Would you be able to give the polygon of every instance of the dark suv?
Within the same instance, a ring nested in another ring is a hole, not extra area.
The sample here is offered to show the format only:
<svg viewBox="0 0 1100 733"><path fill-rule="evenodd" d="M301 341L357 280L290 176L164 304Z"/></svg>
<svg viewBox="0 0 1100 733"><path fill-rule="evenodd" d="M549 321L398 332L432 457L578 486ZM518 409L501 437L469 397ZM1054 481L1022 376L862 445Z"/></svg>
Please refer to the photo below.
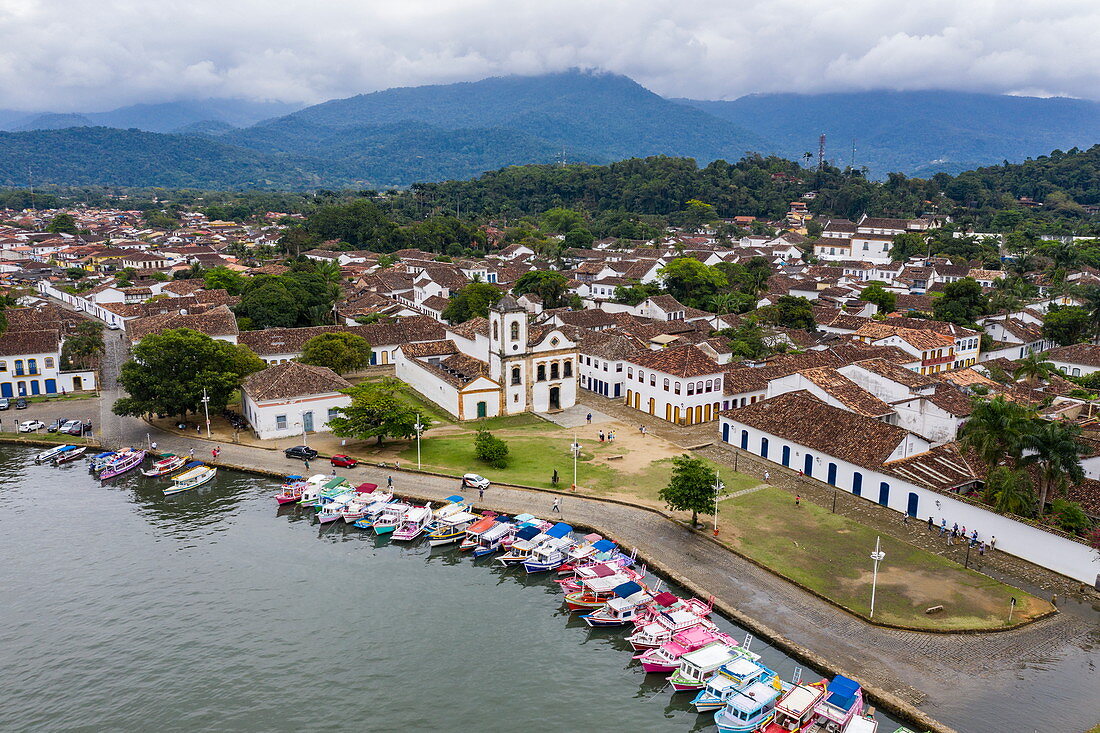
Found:
<svg viewBox="0 0 1100 733"><path fill-rule="evenodd" d="M318 452L315 450L303 445L299 445L286 449L284 453L287 458L303 460L313 460L318 456Z"/></svg>

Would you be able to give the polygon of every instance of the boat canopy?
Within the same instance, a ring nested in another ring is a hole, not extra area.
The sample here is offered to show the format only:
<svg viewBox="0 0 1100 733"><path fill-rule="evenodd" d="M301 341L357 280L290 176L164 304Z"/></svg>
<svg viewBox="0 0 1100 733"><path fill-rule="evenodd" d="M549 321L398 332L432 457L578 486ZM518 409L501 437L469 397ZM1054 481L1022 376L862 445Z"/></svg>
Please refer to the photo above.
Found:
<svg viewBox="0 0 1100 733"><path fill-rule="evenodd" d="M412 507L407 512L404 519L408 522L418 522L422 521L430 515L430 509L427 507Z"/></svg>
<svg viewBox="0 0 1100 733"><path fill-rule="evenodd" d="M815 705L823 695L824 691L818 687L813 687L803 684L799 684L789 690L782 700L778 703L777 707L794 715L800 717Z"/></svg>
<svg viewBox="0 0 1100 733"><path fill-rule="evenodd" d="M567 524L559 522L545 532L548 535L555 538L561 538L573 532L573 528Z"/></svg>
<svg viewBox="0 0 1100 733"><path fill-rule="evenodd" d="M537 518L532 515L528 513L522 513L515 516L514 519L517 524L520 524L530 522L538 522Z"/></svg>
<svg viewBox="0 0 1100 733"><path fill-rule="evenodd" d="M444 501L451 503L461 503L465 501L465 497L458 495L453 495L448 497Z"/></svg>
<svg viewBox="0 0 1100 733"><path fill-rule="evenodd" d="M607 552L616 548L616 544L610 540L600 539L593 544L593 548L598 552Z"/></svg>
<svg viewBox="0 0 1100 733"><path fill-rule="evenodd" d="M827 686L828 695L826 702L836 707L846 711L851 709L856 700L856 694L860 689L860 685L853 680L841 675L837 675Z"/></svg>
<svg viewBox="0 0 1100 733"><path fill-rule="evenodd" d="M505 537L515 526L508 522L500 522L481 535L482 541L493 542Z"/></svg>
<svg viewBox="0 0 1100 733"><path fill-rule="evenodd" d="M599 578L609 577L615 575L617 571L605 564L595 565L591 570L591 573L594 577Z"/></svg>
<svg viewBox="0 0 1100 733"><path fill-rule="evenodd" d="M531 526L522 527L517 531L516 536L517 540L531 540L542 532L537 527Z"/></svg>
<svg viewBox="0 0 1100 733"><path fill-rule="evenodd" d="M569 547L571 541L567 538L550 538L536 548L536 552L546 554L561 551Z"/></svg>
<svg viewBox="0 0 1100 733"><path fill-rule="evenodd" d="M377 488L377 484L371 483L362 483L356 487L355 491L359 493L371 493Z"/></svg>
<svg viewBox="0 0 1100 733"><path fill-rule="evenodd" d="M201 461L191 461L183 467L187 469L190 469L204 465Z"/></svg>
<svg viewBox="0 0 1100 733"><path fill-rule="evenodd" d="M457 525L471 522L478 519L478 515L465 511L459 511L443 518L441 522L446 525Z"/></svg>
<svg viewBox="0 0 1100 733"><path fill-rule="evenodd" d="M476 522L467 529L467 533L471 535L479 535L486 531L496 523L494 517L488 517L486 516Z"/></svg>
<svg viewBox="0 0 1100 733"><path fill-rule="evenodd" d="M643 590L642 586L636 582L632 581L629 581L614 588L615 595L621 598L627 598Z"/></svg>
<svg viewBox="0 0 1100 733"><path fill-rule="evenodd" d="M755 682L732 697L727 703L727 709L737 710L747 714L754 713L762 708L770 706L781 695L780 691L769 685L759 682Z"/></svg>
<svg viewBox="0 0 1100 733"><path fill-rule="evenodd" d="M303 476L295 474L290 474L286 476L286 482L290 482L303 480ZM172 454L169 454L164 457L168 457Z"/></svg>
<svg viewBox="0 0 1100 733"><path fill-rule="evenodd" d="M584 586L595 593L606 593L612 591L621 584L623 576L612 576L610 577L589 579L582 581Z"/></svg>
<svg viewBox="0 0 1100 733"><path fill-rule="evenodd" d="M736 650L723 642L716 642L684 655L682 660L703 670L715 670L739 656Z"/></svg>
<svg viewBox="0 0 1100 733"><path fill-rule="evenodd" d="M677 603L681 599L672 593L667 591L663 591L655 596L654 600L657 605L667 608Z"/></svg>
<svg viewBox="0 0 1100 733"><path fill-rule="evenodd" d="M324 489L332 489L337 487L346 482L346 479L342 477L334 477L324 484Z"/></svg>

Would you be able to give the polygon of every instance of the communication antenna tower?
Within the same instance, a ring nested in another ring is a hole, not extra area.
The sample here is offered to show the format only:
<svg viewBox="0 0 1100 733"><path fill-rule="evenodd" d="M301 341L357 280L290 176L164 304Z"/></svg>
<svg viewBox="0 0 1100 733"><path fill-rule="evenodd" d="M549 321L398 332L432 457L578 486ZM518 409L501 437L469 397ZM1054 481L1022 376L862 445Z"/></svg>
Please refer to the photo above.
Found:
<svg viewBox="0 0 1100 733"><path fill-rule="evenodd" d="M825 133L821 133L819 140L818 163L818 170L820 171L824 169L825 163L825 155L826 137Z"/></svg>

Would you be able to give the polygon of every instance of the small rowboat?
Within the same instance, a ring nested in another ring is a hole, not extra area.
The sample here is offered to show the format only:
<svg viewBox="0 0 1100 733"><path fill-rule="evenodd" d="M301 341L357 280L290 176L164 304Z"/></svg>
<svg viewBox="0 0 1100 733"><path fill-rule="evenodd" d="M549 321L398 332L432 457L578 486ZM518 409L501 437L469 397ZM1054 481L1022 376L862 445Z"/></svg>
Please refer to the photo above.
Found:
<svg viewBox="0 0 1100 733"><path fill-rule="evenodd" d="M216 468L210 467L198 462L188 463L185 471L172 478L173 485L163 490L164 495L171 495L193 489L210 481L215 477L217 472Z"/></svg>
<svg viewBox="0 0 1100 733"><path fill-rule="evenodd" d="M182 467L185 463L185 458L172 454L166 454L152 464L151 469L146 470L142 470L142 474L148 477L155 477L167 474L173 472Z"/></svg>
<svg viewBox="0 0 1100 733"><path fill-rule="evenodd" d="M62 453L75 448L75 446L69 445L60 445L48 449L39 453L35 456L34 461L37 464L52 460Z"/></svg>
<svg viewBox="0 0 1100 733"><path fill-rule="evenodd" d="M74 448L76 447L58 454L54 459L55 465L63 465L63 464L78 460L87 451L86 447Z"/></svg>

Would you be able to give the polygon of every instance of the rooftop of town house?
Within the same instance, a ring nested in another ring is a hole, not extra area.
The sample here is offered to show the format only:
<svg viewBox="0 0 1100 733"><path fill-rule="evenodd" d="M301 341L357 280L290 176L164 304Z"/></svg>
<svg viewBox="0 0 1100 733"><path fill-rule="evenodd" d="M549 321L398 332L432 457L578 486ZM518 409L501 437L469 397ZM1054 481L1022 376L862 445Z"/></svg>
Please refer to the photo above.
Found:
<svg viewBox="0 0 1100 733"><path fill-rule="evenodd" d="M327 367L308 365L293 361L288 361L281 364L273 365L247 376L242 385L243 391L254 401L264 401L288 399L311 395L338 393L351 387L351 383L344 379Z"/></svg>
<svg viewBox="0 0 1100 733"><path fill-rule="evenodd" d="M831 367L818 367L801 371L800 374L843 405L847 409L852 412L874 418L884 417L893 413L893 408L842 374Z"/></svg>
<svg viewBox="0 0 1100 733"><path fill-rule="evenodd" d="M635 355L632 362L639 367L679 377L690 377L719 374L724 368L693 344L682 345L656 350L645 350Z"/></svg>

